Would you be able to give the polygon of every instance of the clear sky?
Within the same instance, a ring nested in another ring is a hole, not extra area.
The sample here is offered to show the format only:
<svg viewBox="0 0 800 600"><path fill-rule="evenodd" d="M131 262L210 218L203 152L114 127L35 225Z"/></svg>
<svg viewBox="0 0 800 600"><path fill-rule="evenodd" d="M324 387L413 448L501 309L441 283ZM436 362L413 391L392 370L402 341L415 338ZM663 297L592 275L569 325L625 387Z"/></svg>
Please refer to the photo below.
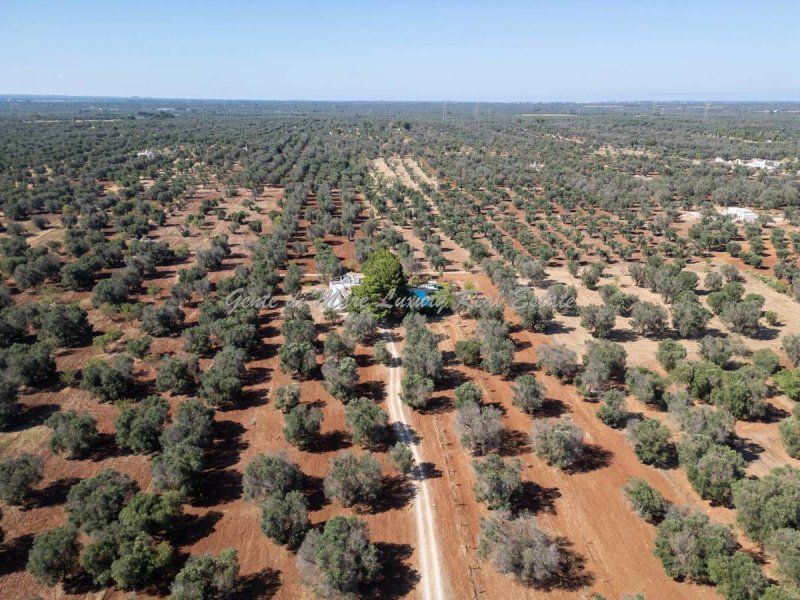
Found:
<svg viewBox="0 0 800 600"><path fill-rule="evenodd" d="M434 1L221 1L192 0L82 1L0 0L0 93L259 99L534 101L573 100L800 100L800 1L657 1Z"/></svg>

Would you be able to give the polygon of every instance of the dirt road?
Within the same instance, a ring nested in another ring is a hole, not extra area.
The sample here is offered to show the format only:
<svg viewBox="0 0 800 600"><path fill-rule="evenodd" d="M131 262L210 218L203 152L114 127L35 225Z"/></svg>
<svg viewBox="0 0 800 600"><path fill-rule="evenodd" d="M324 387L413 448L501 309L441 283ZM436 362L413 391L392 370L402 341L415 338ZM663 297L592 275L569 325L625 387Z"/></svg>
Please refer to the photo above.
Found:
<svg viewBox="0 0 800 600"><path fill-rule="evenodd" d="M417 546L419 553L420 591L423 600L444 600L446 596L444 590L444 580L441 566L431 499L425 475L419 471L419 466L424 462L421 448L416 440L403 403L400 398L401 380L401 370L398 352L389 332L383 332L387 343L387 347L393 359L388 369L388 408L391 421L399 440L409 446L413 454L415 465L415 498L413 503L417 537Z"/></svg>

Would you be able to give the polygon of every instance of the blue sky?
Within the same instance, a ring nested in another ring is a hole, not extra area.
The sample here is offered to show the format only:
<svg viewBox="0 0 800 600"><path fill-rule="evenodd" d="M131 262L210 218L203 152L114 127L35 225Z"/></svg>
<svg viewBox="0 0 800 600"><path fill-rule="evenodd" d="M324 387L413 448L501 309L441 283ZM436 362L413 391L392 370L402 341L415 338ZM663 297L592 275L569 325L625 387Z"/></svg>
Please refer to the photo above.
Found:
<svg viewBox="0 0 800 600"><path fill-rule="evenodd" d="M0 93L137 96L200 98L356 100L572 101L654 99L663 100L800 100L800 1L631 1L487 2L457 1L293 1L273 2L183 0L87 1L0 0Z"/></svg>

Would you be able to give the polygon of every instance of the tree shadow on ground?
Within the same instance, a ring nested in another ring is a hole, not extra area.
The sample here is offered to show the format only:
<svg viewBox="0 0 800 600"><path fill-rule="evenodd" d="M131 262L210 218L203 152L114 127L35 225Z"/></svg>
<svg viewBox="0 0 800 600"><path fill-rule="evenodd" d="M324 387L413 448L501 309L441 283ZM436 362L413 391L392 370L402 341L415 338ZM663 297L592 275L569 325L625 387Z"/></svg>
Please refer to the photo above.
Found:
<svg viewBox="0 0 800 600"><path fill-rule="evenodd" d="M207 468L214 469L223 469L238 463L242 452L248 447L248 443L240 440L246 429L239 423L231 420L216 421L214 425L215 439L213 445L205 452L205 461Z"/></svg>
<svg viewBox="0 0 800 600"><path fill-rule="evenodd" d="M364 396L370 398L376 403L382 402L386 397L386 386L385 382L377 380L367 381L359 384L356 389L356 396Z"/></svg>
<svg viewBox="0 0 800 600"><path fill-rule="evenodd" d="M413 548L407 544L397 544L381 542L375 544L378 549L383 567L380 579L369 589L365 590L364 597L379 600L393 599L407 596L415 589L420 580L419 573L407 563L413 554Z"/></svg>
<svg viewBox="0 0 800 600"><path fill-rule="evenodd" d="M116 458L130 454L129 450L121 447L116 444L116 440L114 435L109 433L99 433L93 449L90 455L92 461L97 462L112 458Z"/></svg>
<svg viewBox="0 0 800 600"><path fill-rule="evenodd" d="M612 452L594 444L585 444L582 457L579 461L569 468L564 471L571 474L578 473L586 473L609 466L613 457Z"/></svg>
<svg viewBox="0 0 800 600"><path fill-rule="evenodd" d="M322 478L306 474L303 480L303 492L306 497L308 504L308 508L311 512L319 510L328 503L324 493L324 483Z"/></svg>
<svg viewBox="0 0 800 600"><path fill-rule="evenodd" d="M565 413L570 412L569 406L567 404L560 400L552 398L545 398L540 408L536 410L536 416L543 418L556 418L560 417Z"/></svg>
<svg viewBox="0 0 800 600"><path fill-rule="evenodd" d="M66 502L67 495L72 486L79 482L81 478L72 477L70 478L62 478L52 482L45 488L34 492L33 496L29 504L30 508L45 508L60 505Z"/></svg>
<svg viewBox="0 0 800 600"><path fill-rule="evenodd" d="M555 505L555 501L562 496L559 489L555 487L543 487L534 482L528 481L522 481L522 491L518 496L514 507L516 512L530 512L534 513L545 512L551 514L556 514Z"/></svg>
<svg viewBox="0 0 800 600"><path fill-rule="evenodd" d="M426 461L415 465L412 467L411 474L412 479L416 481L421 481L427 479L441 478L442 472L431 462Z"/></svg>
<svg viewBox="0 0 800 600"><path fill-rule="evenodd" d="M349 448L353 445L349 436L345 431L338 430L329 433L321 434L318 439L307 451L313 453L322 453L333 452Z"/></svg>
<svg viewBox="0 0 800 600"><path fill-rule="evenodd" d="M515 361L512 365L509 375L504 379L512 379L524 374L529 374L537 370L537 366L535 363L527 361Z"/></svg>
<svg viewBox="0 0 800 600"><path fill-rule="evenodd" d="M271 598L276 594L280 587L280 578L281 572L269 568L265 568L258 572L240 578L234 591L229 597L232 600L262 600Z"/></svg>
<svg viewBox="0 0 800 600"><path fill-rule="evenodd" d="M3 431L12 432L19 431L42 424L53 414L59 410L59 406L55 404L41 404L32 406L25 406L22 411L15 420L13 426Z"/></svg>
<svg viewBox="0 0 800 600"><path fill-rule="evenodd" d="M221 470L206 470L202 476L202 491L192 504L198 507L208 507L231 502L241 497L243 493L242 476L239 472L229 469L223 469Z"/></svg>
<svg viewBox="0 0 800 600"><path fill-rule="evenodd" d="M739 438L735 441L734 446L739 452L747 464L758 459L760 454L764 452L765 448L761 445L751 440L743 438Z"/></svg>
<svg viewBox="0 0 800 600"><path fill-rule="evenodd" d="M215 529L215 525L222 518L223 513L219 511L210 511L202 515L185 514L180 517L172 528L172 533L166 537L177 547L188 546L192 545L211 534Z"/></svg>
<svg viewBox="0 0 800 600"><path fill-rule="evenodd" d="M0 576L2 576L21 571L25 569L29 552L33 542L33 534L25 534L7 542L1 546L0 555Z"/></svg>
<svg viewBox="0 0 800 600"><path fill-rule="evenodd" d="M395 433L397 438L404 442L407 440L411 444L415 445L420 443L422 438L419 435L414 428L407 424L398 421L391 423L391 427Z"/></svg>
<svg viewBox="0 0 800 600"><path fill-rule="evenodd" d="M759 420L762 422L768 424L773 424L778 422L789 416L790 416L788 412L782 409L771 404L767 403L767 408L764 416Z"/></svg>
<svg viewBox="0 0 800 600"><path fill-rule="evenodd" d="M529 434L518 430L514 430L506 428L503 432L502 439L498 452L499 456L510 457L525 454L531 451Z"/></svg>
<svg viewBox="0 0 800 600"><path fill-rule="evenodd" d="M403 476L392 476L388 475L383 477L381 493L376 501L372 505L370 512L375 514L395 509L400 509L407 505L415 495L416 491L415 487L410 480Z"/></svg>

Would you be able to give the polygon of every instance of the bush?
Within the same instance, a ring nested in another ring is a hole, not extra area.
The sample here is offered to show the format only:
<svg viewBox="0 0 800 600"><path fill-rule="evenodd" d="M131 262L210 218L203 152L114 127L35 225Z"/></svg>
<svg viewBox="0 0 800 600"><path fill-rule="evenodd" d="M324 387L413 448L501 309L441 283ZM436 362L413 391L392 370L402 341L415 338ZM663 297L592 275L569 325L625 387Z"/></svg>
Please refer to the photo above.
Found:
<svg viewBox="0 0 800 600"><path fill-rule="evenodd" d="M43 479L43 462L41 458L24 452L16 458L8 459L0 463L0 496L8 505L22 505L28 497L33 486Z"/></svg>
<svg viewBox="0 0 800 600"><path fill-rule="evenodd" d="M390 366L392 361L392 356L388 349L386 342L381 340L375 344L374 349L374 353L373 357L375 362L381 364L385 366Z"/></svg>
<svg viewBox="0 0 800 600"><path fill-rule="evenodd" d="M657 419L647 419L643 421L632 423L628 429L629 437L633 443L635 452L641 462L659 467L666 466L673 460L674 450L670 441L671 433L669 429L661 424Z"/></svg>
<svg viewBox="0 0 800 600"><path fill-rule="evenodd" d="M322 373L324 381L324 387L333 397L343 402L347 402L353 397L358 380L358 371L356 361L351 357L340 358L342 359L330 358L322 365Z"/></svg>
<svg viewBox="0 0 800 600"><path fill-rule="evenodd" d="M223 406L232 404L240 397L242 388L242 380L246 371L245 366L246 354L243 349L231 346L226 346L216 354L209 369L205 371L201 377L201 386L200 395L206 399L212 406Z"/></svg>
<svg viewBox="0 0 800 600"><path fill-rule="evenodd" d="M151 453L159 450L161 446L159 440L169 413L169 406L165 400L158 396L149 396L143 400L139 406L134 406L124 409L116 419L116 440L119 445L127 448L136 453L145 454Z"/></svg>
<svg viewBox="0 0 800 600"><path fill-rule="evenodd" d="M159 371L155 382L158 390L162 392L170 391L177 394L188 394L194 389L197 383L197 378L199 374L199 368L197 359L193 356L186 359L168 356L163 359L159 366Z"/></svg>
<svg viewBox="0 0 800 600"><path fill-rule="evenodd" d="M707 310L695 299L676 302L671 308L673 327L681 338L694 338L699 336L705 329L711 317L711 313Z"/></svg>
<svg viewBox="0 0 800 600"><path fill-rule="evenodd" d="M749 554L738 551L731 556L718 556L708 560L708 571L710 580L717 585L717 593L727 600L759 600L768 585L768 581L761 569Z"/></svg>
<svg viewBox="0 0 800 600"><path fill-rule="evenodd" d="M329 471L323 482L326 499L339 501L343 506L351 506L355 504L369 504L377 498L381 490L382 473L380 464L371 453L365 453L358 457L351 452L346 451L331 459Z"/></svg>
<svg viewBox="0 0 800 600"><path fill-rule="evenodd" d="M167 445L163 452L154 458L151 464L151 469L154 485L159 489L165 491L179 491L186 495L191 495L197 489L204 467L203 450L198 447L186 442Z"/></svg>
<svg viewBox="0 0 800 600"><path fill-rule="evenodd" d="M302 378L308 378L316 366L316 352L313 345L307 341L296 343L287 343L281 346L279 353L282 372Z"/></svg>
<svg viewBox="0 0 800 600"><path fill-rule="evenodd" d="M38 583L52 587L77 572L80 547L77 537L77 531L74 526L66 525L66 526L54 528L38 534L34 538L28 557L26 569Z"/></svg>
<svg viewBox="0 0 800 600"><path fill-rule="evenodd" d="M414 408L424 408L427 404L433 392L434 384L432 380L423 376L413 373L407 371L402 380L402 389L401 398L405 403Z"/></svg>
<svg viewBox="0 0 800 600"><path fill-rule="evenodd" d="M793 366L796 367L800 366L800 334L796 334L792 335L787 335L782 338L781 346Z"/></svg>
<svg viewBox="0 0 800 600"><path fill-rule="evenodd" d="M665 408L665 403L663 399L665 384L662 378L654 372L646 368L637 366L627 370L626 379L626 383L631 393L644 403L653 405L659 408Z"/></svg>
<svg viewBox="0 0 800 600"><path fill-rule="evenodd" d="M792 369L784 369L773 376L773 381L780 391L796 402L800 402L800 369L796 368Z"/></svg>
<svg viewBox="0 0 800 600"><path fill-rule="evenodd" d="M562 381L570 381L574 376L577 371L577 356L574 351L562 344L555 344L551 345L540 345L537 350L538 358L538 365L548 374L556 377Z"/></svg>
<svg viewBox="0 0 800 600"><path fill-rule="evenodd" d="M88 320L86 311L78 305L69 305L55 304L42 312L40 316L41 321L39 329L39 334L53 339L58 346L65 347L73 347L82 345L91 338L92 327Z"/></svg>
<svg viewBox="0 0 800 600"><path fill-rule="evenodd" d="M93 478L85 479L77 483L69 490L65 507L71 523L90 534L102 531L115 521L122 509L139 490L138 484L126 474L114 470L106 469Z"/></svg>
<svg viewBox="0 0 800 600"><path fill-rule="evenodd" d="M588 305L580 309L581 326L587 330L593 337L602 338L608 337L615 325L617 315L615 310L611 307L604 305Z"/></svg>
<svg viewBox="0 0 800 600"><path fill-rule="evenodd" d="M306 497L299 491L291 491L284 495L275 494L268 497L262 505L261 520L261 530L267 537L276 543L287 546L293 549L299 547L310 527L308 516L308 507Z"/></svg>
<svg viewBox="0 0 800 600"><path fill-rule="evenodd" d="M531 586L543 586L559 578L566 567L566 558L557 540L553 539L540 529L534 516L524 516L513 520L505 516L492 516L481 519L481 534L478 552L481 557L490 559L498 572L506 574L511 573L521 583Z"/></svg>
<svg viewBox="0 0 800 600"><path fill-rule="evenodd" d="M389 438L388 415L370 399L362 397L350 402L345 409L345 419L354 443L366 447L372 447L379 446Z"/></svg>
<svg viewBox="0 0 800 600"><path fill-rule="evenodd" d="M149 336L144 336L132 339L127 342L126 347L126 351L134 357L141 359L147 355L150 350L152 342L152 338Z"/></svg>
<svg viewBox="0 0 800 600"><path fill-rule="evenodd" d="M130 395L135 382L133 375L133 360L127 356L118 356L108 361L96 359L89 362L82 370L81 388L88 391L102 401L109 401L118 400Z"/></svg>
<svg viewBox="0 0 800 600"><path fill-rule="evenodd" d="M501 413L496 407L482 407L476 404L467 404L458 410L454 423L454 429L463 446L475 454L482 455L491 450L496 450L500 447L502 440L503 427L500 421Z"/></svg>
<svg viewBox="0 0 800 600"><path fill-rule="evenodd" d="M667 313L660 305L647 302L637 302L632 308L630 325L637 334L650 337L657 337L663 335L667 327Z"/></svg>
<svg viewBox="0 0 800 600"><path fill-rule="evenodd" d="M178 523L183 514L182 502L183 498L181 494L173 491L162 494L154 494L142 492L136 493L125 507L119 512L119 521L122 526L137 531L143 531L151 535L161 534L172 531Z"/></svg>
<svg viewBox="0 0 800 600"><path fill-rule="evenodd" d="M165 428L160 440L162 448L181 443L186 443L200 447L207 447L211 442L214 412L211 408L204 406L202 402L196 399L188 399L179 404L175 420L171 426Z"/></svg>
<svg viewBox="0 0 800 600"><path fill-rule="evenodd" d="M208 554L190 556L185 565L177 575L171 586L171 600L212 600L225 597L234 589L239 572L239 566L237 552L233 549L228 549L220 552L216 559Z"/></svg>
<svg viewBox="0 0 800 600"><path fill-rule="evenodd" d="M729 528L712 522L704 513L682 510L671 510L658 527L656 536L654 553L661 561L667 574L674 579L687 579L699 582L706 582L709 578L709 563L715 558L732 555L737 545L735 537Z"/></svg>
<svg viewBox="0 0 800 600"><path fill-rule="evenodd" d="M779 356L770 350L765 348L753 352L752 359L753 365L766 376L771 375L777 371L779 367Z"/></svg>
<svg viewBox="0 0 800 600"><path fill-rule="evenodd" d="M278 387L275 393L276 400L275 405L282 413L286 414L299 404L300 400L300 387L296 384L290 384Z"/></svg>
<svg viewBox="0 0 800 600"><path fill-rule="evenodd" d="M583 456L584 448L583 441L584 433L579 426L569 419L550 419L533 423L532 442L534 450L539 457L545 460L549 465L553 465L563 469L569 469L576 465Z"/></svg>
<svg viewBox="0 0 800 600"><path fill-rule="evenodd" d="M257 454L244 470L243 481L244 497L248 500L260 503L272 496L277 495L281 496L302 487L304 477L302 471L293 463L288 460L284 455L276 454Z"/></svg>
<svg viewBox="0 0 800 600"><path fill-rule="evenodd" d="M743 478L732 485L733 503L736 508L737 521L751 539L764 543L774 531L783 528L800 528L800 513L797 509L797 499L800 495L800 471L790 466L783 466L774 469L767 475L759 479Z"/></svg>
<svg viewBox="0 0 800 600"><path fill-rule="evenodd" d="M99 440L95 418L88 414L82 414L72 411L66 412L56 412L46 420L45 425L53 430L49 443L50 449L54 452L67 451L69 458L73 459L86 457Z"/></svg>
<svg viewBox="0 0 800 600"><path fill-rule="evenodd" d="M487 458L480 460L473 460L473 464L476 474L476 482L474 488L476 501L485 503L489 509L511 509L515 500L522 490L521 475L522 465L518 459L504 460L495 454L490 454Z"/></svg>
<svg viewBox="0 0 800 600"><path fill-rule="evenodd" d="M393 466L404 475L408 474L412 471L414 464L414 459L412 450L408 445L398 441L388 452L388 458Z"/></svg>
<svg viewBox="0 0 800 600"><path fill-rule="evenodd" d="M701 340L700 349L700 353L703 358L720 366L722 366L729 361L733 353L733 348L729 339L722 337L706 336Z"/></svg>
<svg viewBox="0 0 800 600"><path fill-rule="evenodd" d="M308 448L318 439L322 420L322 413L320 409L316 407L300 404L288 412L285 416L283 433L285 438L289 443L302 449Z"/></svg>
<svg viewBox="0 0 800 600"><path fill-rule="evenodd" d="M626 404L625 394L617 390L609 390L603 394L601 400L604 404L597 410L597 415L604 424L616 429L620 429L624 427L630 417Z"/></svg>
<svg viewBox="0 0 800 600"><path fill-rule="evenodd" d="M648 522L653 524L657 524L662 521L666 513L668 507L668 503L661 493L649 485L645 480L631 477L628 480L623 489L624 493L632 508L637 514Z"/></svg>
<svg viewBox="0 0 800 600"><path fill-rule="evenodd" d="M527 414L532 414L541 408L544 402L543 387L535 378L532 374L524 374L516 378L513 388L512 397L512 404Z"/></svg>
<svg viewBox="0 0 800 600"><path fill-rule="evenodd" d="M476 339L472 339L468 340L461 340L456 342L455 347L456 356L457 360L466 366L476 366L480 364L481 360L481 343Z"/></svg>
<svg viewBox="0 0 800 600"><path fill-rule="evenodd" d="M321 596L348 596L356 594L360 588L376 580L380 572L379 550L369 542L369 531L366 523L354 517L337 516L327 521L322 531L313 530L307 534L297 554L297 563L303 582L314 589Z"/></svg>

